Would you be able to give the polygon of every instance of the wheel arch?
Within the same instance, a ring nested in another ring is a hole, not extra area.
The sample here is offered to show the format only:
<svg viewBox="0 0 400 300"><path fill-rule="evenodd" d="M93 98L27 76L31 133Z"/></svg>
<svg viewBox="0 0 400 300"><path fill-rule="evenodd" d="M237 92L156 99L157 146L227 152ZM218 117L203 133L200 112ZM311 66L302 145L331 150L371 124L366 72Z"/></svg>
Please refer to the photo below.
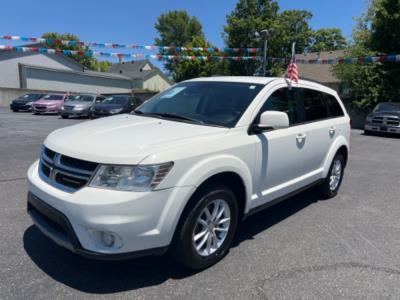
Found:
<svg viewBox="0 0 400 300"><path fill-rule="evenodd" d="M325 178L328 174L330 166L335 155L339 152L343 154L345 161L345 166L346 166L348 162L349 150L349 144L346 139L342 136L340 136L335 140L330 149L327 156L326 157L323 164L323 178Z"/></svg>
<svg viewBox="0 0 400 300"><path fill-rule="evenodd" d="M248 209L252 191L252 179L250 170L244 161L243 161L237 157L229 155L222 155L210 158L201 161L191 167L179 181L178 186L194 186L193 192L189 195L183 204L178 220L175 226L174 231L180 226L184 217L193 205L196 194L202 191L209 186L218 183L226 186L231 189L237 199L240 213L239 218L243 218L243 217Z"/></svg>

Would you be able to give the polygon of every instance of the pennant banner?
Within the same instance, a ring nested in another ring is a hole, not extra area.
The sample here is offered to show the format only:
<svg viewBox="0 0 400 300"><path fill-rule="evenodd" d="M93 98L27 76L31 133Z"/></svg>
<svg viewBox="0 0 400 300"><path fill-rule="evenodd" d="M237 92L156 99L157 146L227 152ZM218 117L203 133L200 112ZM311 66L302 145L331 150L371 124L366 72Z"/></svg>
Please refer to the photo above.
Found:
<svg viewBox="0 0 400 300"><path fill-rule="evenodd" d="M54 49L34 47L28 47L10 46L0 45L0 50L8 51L27 52L32 52L52 54L74 55L91 57L95 56L104 57L110 57L124 59L141 59L148 58L146 59L169 60L212 60L216 61L221 60L233 60L238 61L251 60L255 61L261 59L261 57L255 56L197 56L179 55L143 54L115 53L110 52L88 51L78 51L72 50Z"/></svg>
<svg viewBox="0 0 400 300"><path fill-rule="evenodd" d="M168 46L146 45L129 44L129 45L113 43L104 43L86 42L66 40L51 39L31 37L18 36L4 35L0 35L0 39L7 40L22 41L27 42L46 43L51 44L56 46L61 44L68 46L84 46L102 48L122 48L131 49L154 50L158 50L163 51L174 50L178 52L187 51L201 51L213 53L214 52L239 52L256 53L262 49L258 48L231 48L227 47L223 48L212 47L208 48L200 47L184 47Z"/></svg>
<svg viewBox="0 0 400 300"><path fill-rule="evenodd" d="M53 49L36 47L25 47L0 45L0 50L8 51L31 52L54 54L75 55L93 57L91 56L108 57L126 59L146 59L169 60L204 60L202 61L210 60L217 61L222 60L245 61L262 61L262 57L258 56L227 56L223 55L219 56L211 55L205 56L172 55L150 54L139 54L119 53L95 51L90 50L88 51L81 51L57 49ZM400 55L383 55L381 56L373 56L353 58L320 59L316 60L297 59L296 64L326 64L330 65L337 64L363 64L383 62L400 62ZM278 62L288 64L291 60L283 58L269 58L268 60L272 62Z"/></svg>

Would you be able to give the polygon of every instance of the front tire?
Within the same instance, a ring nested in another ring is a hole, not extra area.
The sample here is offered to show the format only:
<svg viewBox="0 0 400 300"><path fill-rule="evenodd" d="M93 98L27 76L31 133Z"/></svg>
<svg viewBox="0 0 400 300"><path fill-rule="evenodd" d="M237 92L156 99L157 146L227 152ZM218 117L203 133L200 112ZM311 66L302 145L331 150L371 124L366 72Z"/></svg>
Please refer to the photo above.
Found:
<svg viewBox="0 0 400 300"><path fill-rule="evenodd" d="M230 189L222 185L210 185L198 191L191 200L188 207L184 212L180 223L177 228L171 247L172 256L179 262L188 267L194 269L204 269L216 263L223 258L229 249L235 234L238 222L238 216L239 212L236 197Z"/></svg>
<svg viewBox="0 0 400 300"><path fill-rule="evenodd" d="M336 196L339 190L343 178L345 163L345 159L342 153L337 153L334 158L332 162L329 170L328 175L320 186L320 192L324 198L328 199Z"/></svg>
<svg viewBox="0 0 400 300"><path fill-rule="evenodd" d="M61 115L62 119L68 119L68 115L62 115L62 117Z"/></svg>

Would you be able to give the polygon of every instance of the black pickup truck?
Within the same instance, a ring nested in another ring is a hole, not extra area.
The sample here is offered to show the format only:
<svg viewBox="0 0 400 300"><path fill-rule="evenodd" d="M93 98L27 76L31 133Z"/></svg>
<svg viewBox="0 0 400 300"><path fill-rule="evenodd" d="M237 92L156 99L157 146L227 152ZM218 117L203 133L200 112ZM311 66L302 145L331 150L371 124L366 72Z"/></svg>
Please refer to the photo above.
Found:
<svg viewBox="0 0 400 300"><path fill-rule="evenodd" d="M364 129L365 134L371 134L375 132L380 132L389 133L400 134L400 103L396 102L380 102L374 109L372 113L368 115L365 122Z"/></svg>

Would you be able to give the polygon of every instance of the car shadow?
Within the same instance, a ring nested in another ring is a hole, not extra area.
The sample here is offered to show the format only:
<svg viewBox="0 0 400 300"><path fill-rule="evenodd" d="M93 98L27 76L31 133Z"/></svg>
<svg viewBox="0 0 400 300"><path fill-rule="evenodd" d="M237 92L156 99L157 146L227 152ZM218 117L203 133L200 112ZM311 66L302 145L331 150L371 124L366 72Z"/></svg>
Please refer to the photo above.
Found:
<svg viewBox="0 0 400 300"><path fill-rule="evenodd" d="M364 132L360 134L367 137L381 137L395 139L400 139L400 134L393 133L377 132L366 134Z"/></svg>
<svg viewBox="0 0 400 300"><path fill-rule="evenodd" d="M41 233L33 224L25 232L23 238L24 249L33 262L44 272L55 280L70 287L87 293L106 294L131 290L158 285L170 279L179 279L189 277L198 272L186 268L173 261L169 255L144 257L132 260L118 261L99 261L83 258L57 245ZM310 190L288 199L268 209L248 217L240 226L232 247L238 247L242 241L254 239L257 235L308 206L320 200L316 193Z"/></svg>

